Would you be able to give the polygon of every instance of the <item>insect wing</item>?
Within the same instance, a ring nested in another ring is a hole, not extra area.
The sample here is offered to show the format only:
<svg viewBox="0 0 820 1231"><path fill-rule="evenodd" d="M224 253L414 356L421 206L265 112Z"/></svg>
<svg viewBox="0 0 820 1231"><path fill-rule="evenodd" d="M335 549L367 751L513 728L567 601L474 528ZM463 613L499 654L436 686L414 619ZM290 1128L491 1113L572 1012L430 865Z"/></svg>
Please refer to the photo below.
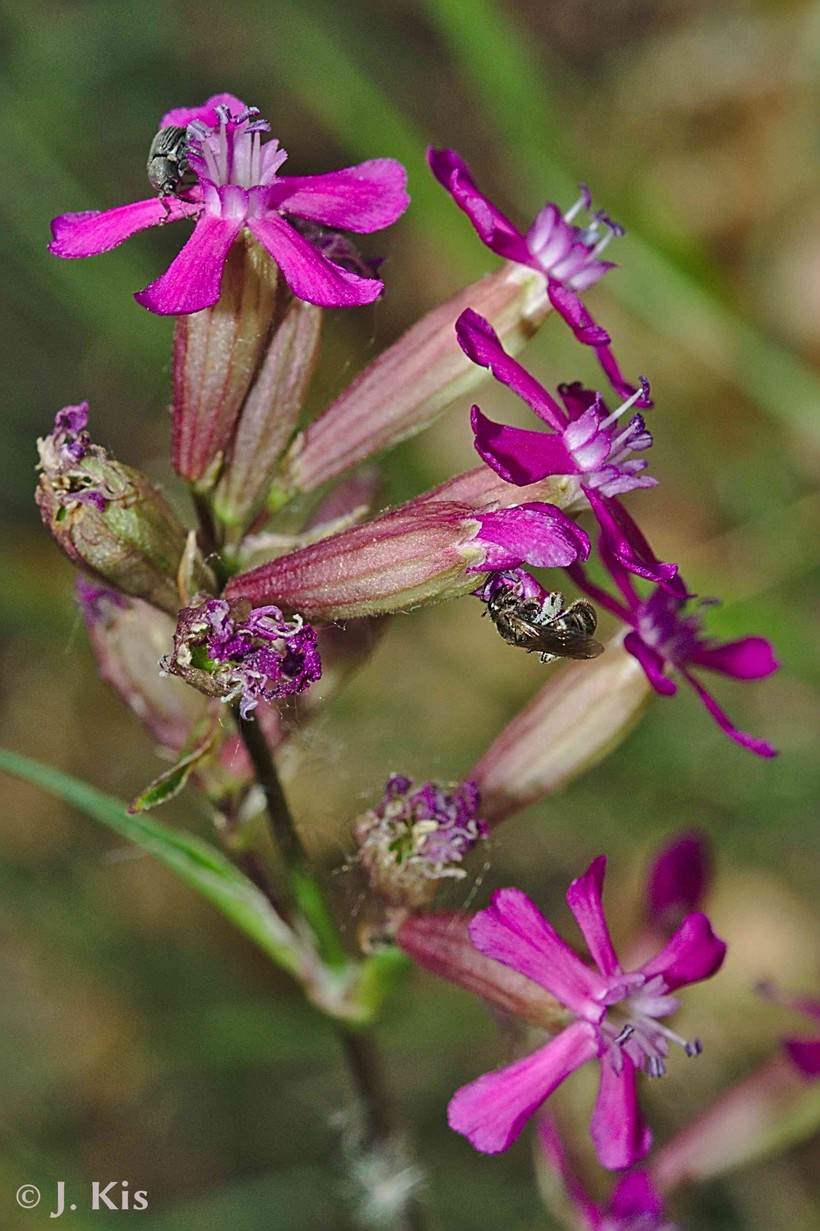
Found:
<svg viewBox="0 0 820 1231"><path fill-rule="evenodd" d="M591 659L600 655L605 647L592 636L573 628L551 627L547 626L535 629L537 636L532 645L532 650L556 657L575 659Z"/></svg>

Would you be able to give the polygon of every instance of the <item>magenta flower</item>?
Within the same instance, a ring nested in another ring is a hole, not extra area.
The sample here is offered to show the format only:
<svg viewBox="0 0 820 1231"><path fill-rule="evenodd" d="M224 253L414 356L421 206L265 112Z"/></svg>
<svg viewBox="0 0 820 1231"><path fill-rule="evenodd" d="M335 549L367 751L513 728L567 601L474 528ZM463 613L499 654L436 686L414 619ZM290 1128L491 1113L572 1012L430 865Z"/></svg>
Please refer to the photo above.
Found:
<svg viewBox="0 0 820 1231"><path fill-rule="evenodd" d="M676 695L677 685L666 673L670 668L679 672L695 691L720 728L733 740L761 757L776 756L776 750L765 741L738 730L694 673L692 668L703 668L731 678L747 680L765 678L779 668L770 643L762 637L754 636L723 643L702 635L700 611L683 612L690 598L681 579L674 578L681 591L676 594L658 585L645 600L638 594L627 571L602 541L601 555L621 594L619 599L589 581L582 567L576 563L569 568L570 574L582 590L631 627L624 640L624 647L639 661L655 691L666 696ZM700 609L714 604L717 600L701 600Z"/></svg>
<svg viewBox="0 0 820 1231"><path fill-rule="evenodd" d="M633 415L623 429L617 423L641 396L635 393L610 415L600 394L591 394L589 404L583 404L581 387L573 386L563 408L519 362L506 353L492 325L469 308L457 319L456 332L460 345L471 361L490 370L497 380L517 394L552 431L541 432L500 425L485 417L478 406L471 408L476 449L487 464L506 481L520 487L552 475L578 475L585 493L592 489L606 496L620 495L639 487L654 487L658 481L642 473L648 464L645 458L633 458L631 453L649 448L653 442L640 414ZM643 395L648 396L648 384L642 380Z"/></svg>
<svg viewBox="0 0 820 1231"><path fill-rule="evenodd" d="M581 197L563 217L557 205L549 203L541 210L526 234L521 233L477 188L466 164L455 151L429 149L428 160L433 173L469 218L482 242L500 257L544 273L548 295L553 307L569 325L578 341L592 347L613 388L625 399L637 391L623 377L612 352L610 335L589 315L578 295L599 280L614 264L599 259L612 237L624 235L623 229L602 211L593 214L585 227L576 226L573 221L582 209L589 211L592 201L588 189L581 185ZM641 393L640 405L651 406L645 388Z"/></svg>
<svg viewBox="0 0 820 1231"><path fill-rule="evenodd" d="M605 1206L593 1201L571 1168L554 1122L550 1117L542 1116L538 1124L538 1136L544 1159L559 1177L574 1214L579 1231L675 1231L673 1224L665 1218L663 1200L646 1171L635 1170L619 1178Z"/></svg>
<svg viewBox="0 0 820 1231"><path fill-rule="evenodd" d="M160 127L187 127L187 160L198 181L175 196L158 196L106 211L63 215L53 220L50 252L64 258L86 257L110 250L141 230L182 218L195 219L194 232L164 275L135 296L140 304L158 314L187 314L207 308L218 302L223 268L232 244L245 228L268 251L295 296L326 308L370 303L384 290L381 280L351 272L349 259L333 260L335 248L315 239L315 224L361 232L377 231L395 222L408 205L405 169L393 159L377 159L319 176L282 177L278 173L287 156L275 139L263 144L260 136L270 128L256 110L229 94L218 94L199 107L174 109L161 118ZM309 239L288 220L289 216L307 222Z"/></svg>
<svg viewBox="0 0 820 1231"><path fill-rule="evenodd" d="M600 1060L600 1087L590 1126L598 1159L607 1169L623 1169L644 1158L651 1146L651 1133L641 1117L636 1094L636 1070L646 1069L651 1076L663 1075L670 1042L679 1043L690 1057L701 1052L700 1041L687 1042L658 1021L674 1012L681 1002L672 994L680 987L712 976L721 966L726 949L702 913L689 914L661 952L633 972L623 972L612 945L601 901L606 858L600 855L568 889L567 900L596 964L588 968L559 936L524 893L512 888L496 891L487 910L478 912L468 927L471 941L478 951L529 978L557 999L574 1016L574 1021L535 1053L498 1071L484 1075L456 1092L449 1106L449 1126L466 1136L475 1148L488 1154L507 1150L542 1103L574 1071L594 1058Z"/></svg>
<svg viewBox="0 0 820 1231"><path fill-rule="evenodd" d="M617 422L640 398L634 393L611 415L600 395L586 390L577 384L559 386L563 407L516 360L506 353L491 324L469 308L461 314L455 326L459 342L469 360L490 370L495 378L522 399L552 431L541 432L505 426L490 421L475 404L471 410L476 449L484 461L506 482L521 487L551 475L574 475L614 553L627 570L665 585L675 577L677 565L659 562L631 517L615 498L636 488L653 487L658 481L644 474L647 459L632 456L651 447L652 439L640 414L635 414L622 429ZM648 385L642 377L642 388L648 398Z"/></svg>

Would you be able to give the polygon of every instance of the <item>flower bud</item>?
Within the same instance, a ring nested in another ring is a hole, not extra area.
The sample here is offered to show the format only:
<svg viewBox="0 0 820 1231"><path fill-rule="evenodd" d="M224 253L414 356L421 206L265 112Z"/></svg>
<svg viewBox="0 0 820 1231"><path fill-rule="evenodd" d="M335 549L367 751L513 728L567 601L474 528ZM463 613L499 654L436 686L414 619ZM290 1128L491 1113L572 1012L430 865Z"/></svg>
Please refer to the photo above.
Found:
<svg viewBox="0 0 820 1231"><path fill-rule="evenodd" d="M467 931L471 916L465 913L435 913L411 916L401 923L397 935L398 946L424 969L461 987L482 999L496 1009L548 1030L556 1030L566 1023L566 1014L559 1002L535 981L483 954L473 944Z"/></svg>
<svg viewBox="0 0 820 1231"><path fill-rule="evenodd" d="M41 475L35 496L44 524L68 557L88 574L131 596L140 598L175 616L180 604L177 579L188 541L187 532L159 490L139 471L111 460L104 449L92 443L86 429L88 413L87 403L64 408L56 416L53 433L38 442ZM198 587L206 587L212 580L200 558L186 563Z"/></svg>
<svg viewBox="0 0 820 1231"><path fill-rule="evenodd" d="M631 731L651 691L638 663L617 644L610 642L605 654L591 662L569 663L545 685L525 708L509 723L469 774L477 781L484 803L484 812L491 824L500 822L512 813L555 791L602 758Z"/></svg>
<svg viewBox="0 0 820 1231"><path fill-rule="evenodd" d="M174 622L166 614L137 599L132 599L80 577L76 583L76 600L86 625L91 646L101 677L109 684L149 731L163 752L176 756L182 751L194 726L205 716L206 710L214 705L179 681L159 674L158 662L173 640Z"/></svg>
<svg viewBox="0 0 820 1231"><path fill-rule="evenodd" d="M260 700L270 701L304 691L321 676L321 662L317 648L315 631L298 615L289 623L275 605L252 609L247 602L207 599L181 611L174 636L174 650L160 663L164 672L179 676L199 691L228 703L239 701L241 718L247 718Z"/></svg>
<svg viewBox="0 0 820 1231"><path fill-rule="evenodd" d="M395 774L387 782L382 801L355 821L353 830L362 863L366 870L373 890L387 905L412 911L421 909L432 901L442 880L463 878L466 874L461 865L465 855L488 833L485 822L476 816L480 797L473 783L444 785L425 783L416 789L411 778Z"/></svg>
<svg viewBox="0 0 820 1231"><path fill-rule="evenodd" d="M469 362L456 341L455 322L463 310L470 306L489 319L511 353L517 353L551 312L543 277L533 270L509 263L430 312L364 369L351 385L291 444L269 499L270 508L277 509L301 492L309 492L367 458L426 428L445 408L480 382L484 373Z"/></svg>
<svg viewBox="0 0 820 1231"><path fill-rule="evenodd" d="M476 573L517 567L524 561L539 567L563 567L589 553L587 536L567 516L550 504L534 503L487 511L462 504L422 497L371 521L321 540L231 579L224 593L229 599L245 598L255 605L273 601L310 618L330 620L382 614L469 594L479 583Z"/></svg>
<svg viewBox="0 0 820 1231"><path fill-rule="evenodd" d="M211 308L178 317L173 343L172 460L177 472L201 491L209 490L218 475L226 449L229 445L242 404L259 368L269 338L275 310L277 270L265 252L245 234L231 245L223 274L219 301Z"/></svg>
<svg viewBox="0 0 820 1231"><path fill-rule="evenodd" d="M212 499L215 515L228 528L227 541L236 542L264 505L278 461L296 424L305 394L313 372L319 348L322 311L314 305L295 298L289 301L275 327L257 375L242 404L223 470Z"/></svg>

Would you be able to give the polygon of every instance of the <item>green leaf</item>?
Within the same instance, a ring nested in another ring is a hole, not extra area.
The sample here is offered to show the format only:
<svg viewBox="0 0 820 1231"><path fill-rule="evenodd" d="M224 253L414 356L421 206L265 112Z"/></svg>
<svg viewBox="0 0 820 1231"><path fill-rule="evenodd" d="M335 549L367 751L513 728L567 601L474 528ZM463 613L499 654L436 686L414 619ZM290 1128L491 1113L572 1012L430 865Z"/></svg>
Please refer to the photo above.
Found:
<svg viewBox="0 0 820 1231"><path fill-rule="evenodd" d="M217 721L199 738L191 752L183 756L170 768L151 782L148 787L129 804L128 809L129 814L143 813L156 807L177 795L184 787L193 771L211 751L218 731Z"/></svg>
<svg viewBox="0 0 820 1231"><path fill-rule="evenodd" d="M192 834L176 831L161 822L141 816L130 815L123 803L57 770L9 750L0 748L0 769L40 787L102 823L119 835L131 841L157 858L216 907L280 966L298 976L304 968L302 945L261 892L219 851Z"/></svg>

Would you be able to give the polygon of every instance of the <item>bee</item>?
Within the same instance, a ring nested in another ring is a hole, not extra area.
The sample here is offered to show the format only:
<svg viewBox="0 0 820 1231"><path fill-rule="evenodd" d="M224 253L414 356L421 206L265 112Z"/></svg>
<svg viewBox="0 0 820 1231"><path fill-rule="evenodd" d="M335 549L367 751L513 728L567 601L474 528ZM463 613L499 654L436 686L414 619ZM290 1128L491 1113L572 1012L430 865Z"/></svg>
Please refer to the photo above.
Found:
<svg viewBox="0 0 820 1231"><path fill-rule="evenodd" d="M188 146L185 126L168 126L159 130L153 139L149 151L147 166L148 181L163 199L168 196L176 196L181 185L186 184L190 169L187 159Z"/></svg>
<svg viewBox="0 0 820 1231"><path fill-rule="evenodd" d="M528 653L538 652L543 663L553 662L561 658L580 659L593 659L603 652L604 646L592 636L597 626L597 613L590 603L581 599L574 601L565 609L563 595L552 591L543 600L519 598L512 590L501 588L491 595L487 603L487 611L501 637L509 644L526 649Z"/></svg>

